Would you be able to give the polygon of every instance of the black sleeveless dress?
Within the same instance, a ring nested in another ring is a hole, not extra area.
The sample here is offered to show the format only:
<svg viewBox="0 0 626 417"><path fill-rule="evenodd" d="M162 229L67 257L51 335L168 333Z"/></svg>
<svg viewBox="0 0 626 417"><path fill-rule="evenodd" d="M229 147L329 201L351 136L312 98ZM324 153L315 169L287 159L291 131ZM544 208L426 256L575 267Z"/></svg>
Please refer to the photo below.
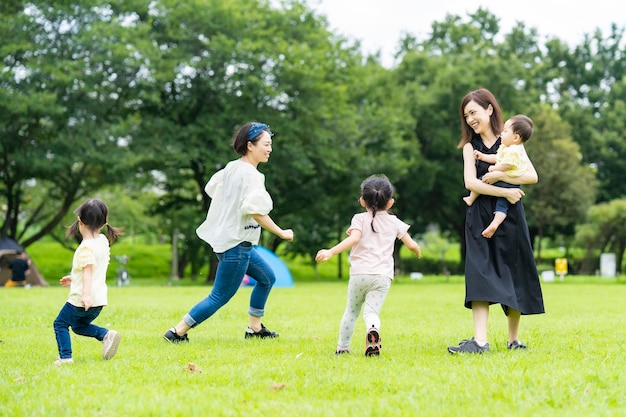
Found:
<svg viewBox="0 0 626 417"><path fill-rule="evenodd" d="M507 217L497 230L492 238L484 238L480 233L493 221L496 197L481 195L467 208L465 227L466 249L465 278L466 293L465 306L471 308L471 301L481 301L493 304L500 304L506 314L509 307L519 311L524 315L545 313L541 287L532 249L523 205L521 200L516 204L510 206ZM501 143L499 138L490 149L483 144L482 138L472 138L471 144L473 148L487 154L495 154ZM476 165L478 178L487 173L490 164L477 160Z"/></svg>

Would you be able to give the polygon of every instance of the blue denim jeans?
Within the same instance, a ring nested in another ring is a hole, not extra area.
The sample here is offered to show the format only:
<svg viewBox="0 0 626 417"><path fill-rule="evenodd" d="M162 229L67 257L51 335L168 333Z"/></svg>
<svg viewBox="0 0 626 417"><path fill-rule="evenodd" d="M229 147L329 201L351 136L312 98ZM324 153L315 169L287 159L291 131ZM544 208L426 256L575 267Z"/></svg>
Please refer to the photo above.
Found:
<svg viewBox="0 0 626 417"><path fill-rule="evenodd" d="M240 287L245 273L254 278L256 282L251 294L248 314L257 317L262 317L267 299L276 279L273 269L257 252L252 244L248 242L243 242L225 252L216 254L219 261L214 284L211 293L203 300L197 304L182 318L189 326L194 327L206 320L229 301L233 297Z"/></svg>
<svg viewBox="0 0 626 417"><path fill-rule="evenodd" d="M90 323L98 317L104 306L92 307L87 311L82 307L78 307L74 306L67 301L62 308L54 322L54 329L60 358L64 359L72 357L72 351L69 327L71 327L73 332L79 335L95 338L101 342L109 330Z"/></svg>
<svg viewBox="0 0 626 417"><path fill-rule="evenodd" d="M496 201L496 206L494 212L501 212L508 215L508 211L510 204L507 199L503 197L499 197ZM519 188L521 186L508 183L501 181L494 183L493 185L505 188Z"/></svg>

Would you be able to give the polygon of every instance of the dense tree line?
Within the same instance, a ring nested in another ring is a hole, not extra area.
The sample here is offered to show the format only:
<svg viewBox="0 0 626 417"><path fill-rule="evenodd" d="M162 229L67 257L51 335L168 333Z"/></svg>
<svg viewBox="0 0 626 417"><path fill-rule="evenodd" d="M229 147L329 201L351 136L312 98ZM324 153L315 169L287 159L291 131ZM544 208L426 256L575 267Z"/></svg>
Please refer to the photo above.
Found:
<svg viewBox="0 0 626 417"><path fill-rule="evenodd" d="M194 229L202 221L210 201L202 189L210 176L235 156L228 144L237 126L249 120L262 120L276 132L271 162L261 167L276 205L272 217L296 231L296 240L285 248L291 254L313 256L317 249L341 239L352 214L358 210L358 186L371 173L385 173L397 187L396 213L412 225L411 233L424 233L428 225L437 225L444 235L462 242L464 212L461 152L456 146L460 135L459 99L469 90L485 86L497 95L507 116L523 112L535 120L536 133L526 146L539 174L539 184L527 187L525 200L532 236L565 239L570 247L580 226L590 221L610 223L614 218L589 215L592 206L624 198L626 169L626 70L622 27L587 35L581 44L570 46L557 39L540 40L536 30L521 23L501 31L498 18L482 8L465 16L448 15L444 21L434 22L423 40L407 33L399 42L396 66L384 69L377 56L363 56L358 44L331 32L327 21L301 1L217 0L179 1L5 1L0 8L0 54L3 69L0 73L0 234L27 246L47 235L62 240L63 227L80 199L115 188L121 192L109 196L112 213L138 233L151 231L180 237L181 268L189 263L196 272L211 253L195 236ZM616 231L608 241L598 227L581 226L578 237L589 250L617 250L620 262L626 238ZM275 249L279 242L266 234L263 244Z"/></svg>

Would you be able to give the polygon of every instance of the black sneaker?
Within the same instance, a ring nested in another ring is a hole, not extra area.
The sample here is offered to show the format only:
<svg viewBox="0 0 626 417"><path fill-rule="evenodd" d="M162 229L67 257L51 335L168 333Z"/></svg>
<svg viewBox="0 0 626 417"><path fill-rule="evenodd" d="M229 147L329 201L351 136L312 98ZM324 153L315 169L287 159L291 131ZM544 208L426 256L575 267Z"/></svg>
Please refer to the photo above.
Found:
<svg viewBox="0 0 626 417"><path fill-rule="evenodd" d="M381 348L379 331L373 326L369 330L366 336L366 341L367 345L366 347L365 356L369 357L370 356L379 356Z"/></svg>
<svg viewBox="0 0 626 417"><path fill-rule="evenodd" d="M512 341L514 342L508 343L507 344L507 348L508 350L515 349L527 349L527 346L523 343L522 343L517 340Z"/></svg>
<svg viewBox="0 0 626 417"><path fill-rule="evenodd" d="M275 338L279 336L279 334L275 332L273 332L268 329L262 324L261 325L261 330L257 332L254 331L254 330L249 327L246 330L245 335L244 335L246 339L251 338Z"/></svg>
<svg viewBox="0 0 626 417"><path fill-rule="evenodd" d="M349 354L350 353L349 349L338 349L335 351L335 355Z"/></svg>
<svg viewBox="0 0 626 417"><path fill-rule="evenodd" d="M485 352L489 352L490 348L488 343L481 347L473 338L468 340L466 339L461 341L458 346L449 346L448 349L449 353L453 354L462 353L476 353L481 354Z"/></svg>
<svg viewBox="0 0 626 417"><path fill-rule="evenodd" d="M175 328L171 328L164 334L163 338L167 341L174 344L181 343L189 342L189 340L187 334L181 336L176 333Z"/></svg>

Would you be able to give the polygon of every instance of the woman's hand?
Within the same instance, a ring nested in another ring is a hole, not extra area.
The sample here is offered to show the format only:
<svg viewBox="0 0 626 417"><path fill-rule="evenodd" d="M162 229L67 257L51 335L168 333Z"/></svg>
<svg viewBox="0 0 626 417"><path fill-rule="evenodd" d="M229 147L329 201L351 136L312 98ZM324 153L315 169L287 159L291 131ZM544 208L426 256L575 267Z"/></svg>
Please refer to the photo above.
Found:
<svg viewBox="0 0 626 417"><path fill-rule="evenodd" d="M504 196L510 204L515 204L525 195L524 191L520 188L503 188L503 191L505 191L505 195Z"/></svg>
<svg viewBox="0 0 626 417"><path fill-rule="evenodd" d="M284 240L286 240L290 242L293 241L294 235L294 233L292 229L283 229L281 233L279 237L280 237Z"/></svg>

